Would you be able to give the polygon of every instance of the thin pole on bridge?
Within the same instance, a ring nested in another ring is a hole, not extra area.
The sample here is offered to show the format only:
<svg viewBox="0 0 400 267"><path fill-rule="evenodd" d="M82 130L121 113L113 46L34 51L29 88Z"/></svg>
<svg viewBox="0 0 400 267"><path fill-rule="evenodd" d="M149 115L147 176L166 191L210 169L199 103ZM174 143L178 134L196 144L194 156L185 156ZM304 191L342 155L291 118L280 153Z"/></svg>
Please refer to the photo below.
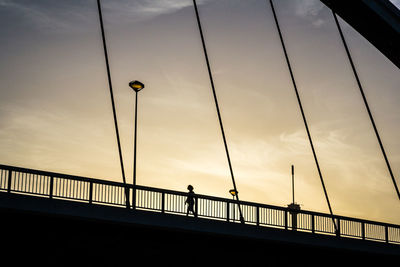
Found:
<svg viewBox="0 0 400 267"><path fill-rule="evenodd" d="M200 35L207 67L208 72L212 90L215 103L221 131L228 163L231 176L234 189L238 193L237 188L235 180L231 161L229 153L228 147L221 116L217 97L211 69L204 37L200 19L197 5L196 0L193 0L193 4L195 11L196 16ZM243 225L244 219L241 208L239 198L237 193L236 195L236 199L238 203L238 208L240 216L240 220Z"/></svg>
<svg viewBox="0 0 400 267"><path fill-rule="evenodd" d="M125 186L126 206L126 208L130 209L129 194L129 189L126 185L126 180L123 162L123 159L120 139L119 134L115 104L112 85L111 74L109 64L107 48L105 35L102 15L101 6L100 0L97 0L98 12L102 38L104 53L107 73L109 89L110 93L112 107L114 123L116 134L119 156L123 182Z"/></svg>

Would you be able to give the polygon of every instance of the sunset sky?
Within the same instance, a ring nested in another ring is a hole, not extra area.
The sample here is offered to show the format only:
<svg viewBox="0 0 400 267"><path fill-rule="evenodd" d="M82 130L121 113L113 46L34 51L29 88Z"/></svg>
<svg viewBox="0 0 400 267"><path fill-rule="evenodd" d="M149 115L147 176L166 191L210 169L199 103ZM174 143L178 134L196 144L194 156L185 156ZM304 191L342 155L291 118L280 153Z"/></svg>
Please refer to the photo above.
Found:
<svg viewBox="0 0 400 267"><path fill-rule="evenodd" d="M122 181L98 17L96 1L64 0L0 0L0 163L4 164L118 181ZM232 184L194 12L191 0L103 0L103 14L127 179L132 184L134 92L127 86L130 80L141 80L147 87L139 94L137 184L186 191L187 184L193 184L196 193L228 197ZM269 4L266 0L199 0L198 4L237 185L241 200L285 206L291 202L291 185L290 166L295 164L296 198L302 209L324 212L328 210ZM332 206L335 214L400 224L400 205L347 58L330 10L317 0L276 0L275 5ZM400 70L344 21L340 20L358 72L397 181L400 186ZM392 1L400 7L400 1Z"/></svg>

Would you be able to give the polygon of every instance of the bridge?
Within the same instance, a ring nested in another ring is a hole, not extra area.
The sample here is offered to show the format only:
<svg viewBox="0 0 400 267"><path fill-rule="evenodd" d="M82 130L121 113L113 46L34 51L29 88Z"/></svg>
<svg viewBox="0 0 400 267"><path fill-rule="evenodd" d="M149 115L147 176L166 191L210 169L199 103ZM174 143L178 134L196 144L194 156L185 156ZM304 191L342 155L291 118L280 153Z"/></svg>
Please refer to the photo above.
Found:
<svg viewBox="0 0 400 267"><path fill-rule="evenodd" d="M59 263L67 265L122 264L129 262L161 262L171 264L187 263L237 265L251 265L256 263L313 265L334 264L386 264L400 259L400 225L343 216L333 213L298 91L283 37L272 1L270 2L283 50L330 213L324 213L300 209L293 206L284 207L239 200L238 195L231 199L198 194L194 196L194 214L188 214L185 202L189 193L139 185L133 184L126 183L114 101L100 1L97 0L111 98L123 180L118 182L5 165L0 165L0 211L4 259L27 264ZM347 45L336 16L336 12L380 50L395 66L400 66L399 53L399 11L386 1L342 1L320 0L331 8L346 51L392 180L396 193L400 197L395 178L367 102ZM194 0L194 6L208 71L230 170L234 191L237 191L227 143L217 100L213 78L197 6ZM359 16L354 16L353 10L359 11Z"/></svg>
<svg viewBox="0 0 400 267"><path fill-rule="evenodd" d="M184 247L189 246L196 250L207 251L216 258L219 250L228 253L235 250L243 256L249 254L248 248L258 250L261 254L245 261L260 260L264 254L274 254L280 256L269 261L313 263L315 255L302 260L303 256L313 251L322 255L351 256L348 260L354 259L358 262L376 260L392 260L396 257L400 257L400 225L391 224L316 212L242 201L199 194L195 196L195 206L196 216L186 216L185 200L188 193L176 191L142 186L125 185L117 182L3 165L0 165L0 208L2 216L3 236L10 243L15 242L20 245L29 243L33 246L27 250L37 252L43 249L50 250L49 257L60 256L67 247L81 256L104 248L95 242L108 242L117 236L121 243L112 242L120 251L125 244L129 249L141 251L147 257L154 255L173 253L175 249L190 254L192 250ZM131 196L135 196L129 209L126 208L125 197L126 188ZM240 204L245 223L241 225L238 210ZM292 254L294 258L285 258L284 253ZM66 246L64 239L72 239ZM104 246L112 251L112 247L104 243ZM332 219L336 222L337 228L336 232ZM35 244L41 246L35 249Z"/></svg>

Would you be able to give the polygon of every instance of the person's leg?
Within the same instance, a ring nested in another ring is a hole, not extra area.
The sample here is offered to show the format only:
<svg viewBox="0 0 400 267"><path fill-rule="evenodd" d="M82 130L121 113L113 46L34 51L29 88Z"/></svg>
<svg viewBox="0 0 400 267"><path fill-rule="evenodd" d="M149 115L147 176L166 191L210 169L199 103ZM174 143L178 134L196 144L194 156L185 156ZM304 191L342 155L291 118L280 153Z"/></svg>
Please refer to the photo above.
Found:
<svg viewBox="0 0 400 267"><path fill-rule="evenodd" d="M190 210L193 214L193 205L188 205L188 214L189 212Z"/></svg>

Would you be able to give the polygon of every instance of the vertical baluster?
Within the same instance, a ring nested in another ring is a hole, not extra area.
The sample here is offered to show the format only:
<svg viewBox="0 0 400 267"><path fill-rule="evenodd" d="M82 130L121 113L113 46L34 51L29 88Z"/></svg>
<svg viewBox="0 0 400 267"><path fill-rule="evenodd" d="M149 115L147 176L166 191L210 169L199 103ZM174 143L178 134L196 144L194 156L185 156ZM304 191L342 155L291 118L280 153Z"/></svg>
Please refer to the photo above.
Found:
<svg viewBox="0 0 400 267"><path fill-rule="evenodd" d="M91 181L89 184L89 204L92 204L93 200L93 184Z"/></svg>
<svg viewBox="0 0 400 267"><path fill-rule="evenodd" d="M112 198L111 201L114 205L116 203L115 200L115 191L116 187L115 186L111 186L112 191L111 194Z"/></svg>
<svg viewBox="0 0 400 267"><path fill-rule="evenodd" d="M364 241L365 239L365 224L363 221L361 224L361 236Z"/></svg>
<svg viewBox="0 0 400 267"><path fill-rule="evenodd" d="M53 196L53 189L54 179L52 175L50 178L49 193L49 198L51 198L52 200Z"/></svg>
<svg viewBox="0 0 400 267"><path fill-rule="evenodd" d="M311 216L311 232L314 233L315 233L315 216L313 213Z"/></svg>
<svg viewBox="0 0 400 267"><path fill-rule="evenodd" d="M63 196L68 198L69 197L68 192L68 180L64 179L63 180Z"/></svg>
<svg viewBox="0 0 400 267"><path fill-rule="evenodd" d="M60 178L60 195L61 197L65 197L64 194L64 185L65 181L64 178Z"/></svg>
<svg viewBox="0 0 400 267"><path fill-rule="evenodd" d="M137 198L138 198L139 206L146 208L144 201L144 197L145 191L140 190L136 193L138 193Z"/></svg>
<svg viewBox="0 0 400 267"><path fill-rule="evenodd" d="M77 185L78 182L75 180L70 180L71 186L72 197L73 199L77 199L78 198Z"/></svg>
<svg viewBox="0 0 400 267"><path fill-rule="evenodd" d="M118 187L118 196L117 201L120 206L122 204L121 199L121 195L124 189L123 187ZM129 194L130 191L130 188L127 189Z"/></svg>
<svg viewBox="0 0 400 267"><path fill-rule="evenodd" d="M107 203L113 204L112 203L112 190L113 186L109 185L107 185L107 190L108 194Z"/></svg>
<svg viewBox="0 0 400 267"><path fill-rule="evenodd" d="M30 185L32 192L33 193L37 194L38 193L37 191L37 187L39 179L39 175L33 174L35 175L31 175L30 180Z"/></svg>
<svg viewBox="0 0 400 267"><path fill-rule="evenodd" d="M195 213L195 217L198 217L198 198L199 197L195 196L195 208L194 206Z"/></svg>
<svg viewBox="0 0 400 267"><path fill-rule="evenodd" d="M107 203L105 204L109 203L109 196L110 192L109 187L108 185L103 185L104 187L104 203Z"/></svg>
<svg viewBox="0 0 400 267"><path fill-rule="evenodd" d="M15 177L14 181L15 183L14 187L15 191L20 191L20 185L19 187L20 183L20 174L19 172L15 172Z"/></svg>
<svg viewBox="0 0 400 267"><path fill-rule="evenodd" d="M84 182L82 181L78 181L77 190L78 188L78 199L83 199L82 188L82 187L84 184Z"/></svg>
<svg viewBox="0 0 400 267"><path fill-rule="evenodd" d="M68 197L72 199L74 199L74 191L73 187L74 185L73 180L67 179L66 182L67 180L66 194L68 194Z"/></svg>
<svg viewBox="0 0 400 267"><path fill-rule="evenodd" d="M36 185L36 193L41 194L42 194L42 190L41 190L43 182L43 177L42 175L38 175Z"/></svg>
<svg viewBox="0 0 400 267"><path fill-rule="evenodd" d="M137 200L133 202L136 203L136 207L142 207L146 208L145 207L143 204L143 199L142 201L143 195L143 194L142 190L136 190L136 194L133 197L137 198L135 199Z"/></svg>
<svg viewBox="0 0 400 267"><path fill-rule="evenodd" d="M8 179L7 192L9 193L11 192L12 182L12 171L10 170L8 170Z"/></svg>
<svg viewBox="0 0 400 267"><path fill-rule="evenodd" d="M285 212L284 217L284 224L286 231L288 228L288 214L287 210L283 211Z"/></svg>
<svg viewBox="0 0 400 267"><path fill-rule="evenodd" d="M259 214L259 206L254 207L256 208L256 225L259 226L260 225Z"/></svg>
<svg viewBox="0 0 400 267"><path fill-rule="evenodd" d="M144 203L143 203L145 207L148 207L149 205L149 196L150 192L148 191L143 191L144 199Z"/></svg>
<svg viewBox="0 0 400 267"><path fill-rule="evenodd" d="M165 192L162 192L161 195L161 212L164 213L165 213Z"/></svg>
<svg viewBox="0 0 400 267"><path fill-rule="evenodd" d="M176 196L175 195L171 195L171 202L172 200L171 206L173 207L171 207L173 212L176 212L175 202L175 198Z"/></svg>
<svg viewBox="0 0 400 267"><path fill-rule="evenodd" d="M35 188L36 194L41 194L41 192L40 188L42 185L42 175L38 175L40 174L36 175L36 177L34 181L33 179L33 184Z"/></svg>
<svg viewBox="0 0 400 267"><path fill-rule="evenodd" d="M31 193L35 194L36 193L35 190L35 183L34 183L36 179L37 174L30 174L32 173L28 174L26 178L28 183L28 192Z"/></svg>
<svg viewBox="0 0 400 267"><path fill-rule="evenodd" d="M21 177L22 185L21 191L25 192L29 192L27 190L27 180L26 178L27 174L25 173L21 173Z"/></svg>
<svg viewBox="0 0 400 267"><path fill-rule="evenodd" d="M224 202L226 203L226 221L229 222L230 220L230 205L229 201Z"/></svg>
<svg viewBox="0 0 400 267"><path fill-rule="evenodd" d="M121 197L122 193L125 189L123 187L119 187L118 194L118 204L121 205L122 205L122 202ZM130 190L131 189L128 189L128 193Z"/></svg>
<svg viewBox="0 0 400 267"><path fill-rule="evenodd" d="M125 189L126 188L120 187L119 186L119 190L118 197L119 195L118 199L118 203L121 205L123 204L122 195ZM130 192L130 189L128 189L128 192Z"/></svg>
<svg viewBox="0 0 400 267"><path fill-rule="evenodd" d="M43 185L42 191L43 189L43 194L47 194L45 193L50 191L49 190L50 176L44 176Z"/></svg>
<svg viewBox="0 0 400 267"><path fill-rule="evenodd" d="M151 206L150 203L150 199L149 201L150 197L151 191L144 191L145 195L145 205L146 207L150 207Z"/></svg>
<svg viewBox="0 0 400 267"><path fill-rule="evenodd" d="M111 185L109 185L110 195L109 203L114 204L113 198L114 196L114 192L115 186Z"/></svg>
<svg viewBox="0 0 400 267"><path fill-rule="evenodd" d="M19 172L15 172L14 186L14 190L16 191L20 191L19 186L20 182L19 179L20 181L19 176Z"/></svg>
<svg viewBox="0 0 400 267"><path fill-rule="evenodd" d="M99 185L101 188L102 195L101 198L101 202L106 203L107 195L107 190L106 185L99 184Z"/></svg>
<svg viewBox="0 0 400 267"><path fill-rule="evenodd" d="M41 180L39 189L40 193L41 194L46 195L47 190L46 192L45 187L46 189L47 176L41 175Z"/></svg>
<svg viewBox="0 0 400 267"><path fill-rule="evenodd" d="M384 226L385 238L385 242L388 243L389 243L389 235L388 226L386 225Z"/></svg>
<svg viewBox="0 0 400 267"><path fill-rule="evenodd" d="M94 199L98 202L102 202L102 194L103 196L102 187L101 185L96 183L95 185L94 183L94 185L96 189L94 192L96 193L96 198Z"/></svg>
<svg viewBox="0 0 400 267"><path fill-rule="evenodd" d="M74 180L66 179L67 184L66 189L66 193L68 196L68 197L73 199L74 197L73 182L73 181Z"/></svg>
<svg viewBox="0 0 400 267"><path fill-rule="evenodd" d="M118 192L119 187L115 186L114 187L114 199L113 197L114 204L118 204L117 198Z"/></svg>
<svg viewBox="0 0 400 267"><path fill-rule="evenodd" d="M42 180L42 175L37 175L37 179L36 180L38 181L34 182L35 188L36 193L39 194L41 193L40 186L41 188Z"/></svg>
<svg viewBox="0 0 400 267"><path fill-rule="evenodd" d="M64 180L61 178L59 178L58 181L58 190L59 196L63 197L62 188L63 188L63 184Z"/></svg>

